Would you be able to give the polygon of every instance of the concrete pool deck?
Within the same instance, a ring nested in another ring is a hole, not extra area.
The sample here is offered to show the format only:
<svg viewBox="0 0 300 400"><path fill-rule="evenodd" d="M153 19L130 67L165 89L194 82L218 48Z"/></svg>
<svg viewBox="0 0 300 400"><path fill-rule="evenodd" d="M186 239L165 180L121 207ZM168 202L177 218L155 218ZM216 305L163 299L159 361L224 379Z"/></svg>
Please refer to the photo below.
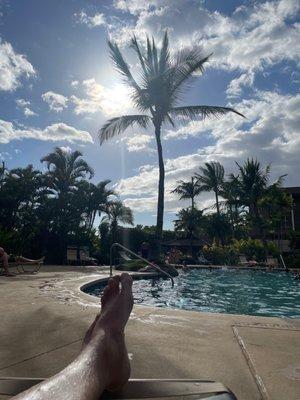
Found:
<svg viewBox="0 0 300 400"><path fill-rule="evenodd" d="M183 378L210 379L222 382L234 392L239 400L256 400L260 399L281 400L300 400L300 321L295 319L287 319L195 312L135 305L126 332L128 350L131 361L133 378ZM0 335L0 376L48 377L61 369L79 353L81 341L85 331L93 319L98 308L98 299L81 292L78 288L87 282L108 276L108 270L101 267L80 267L44 266L37 275L25 274L11 278L0 276L0 310L1 314ZM7 396L0 395L0 399L7 399Z"/></svg>

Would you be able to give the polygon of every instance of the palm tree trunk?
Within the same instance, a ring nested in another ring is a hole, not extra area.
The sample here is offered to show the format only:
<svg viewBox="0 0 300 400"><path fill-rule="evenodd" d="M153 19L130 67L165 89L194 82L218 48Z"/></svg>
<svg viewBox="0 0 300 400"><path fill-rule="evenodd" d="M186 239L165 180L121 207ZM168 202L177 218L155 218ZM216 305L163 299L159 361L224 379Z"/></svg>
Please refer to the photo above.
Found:
<svg viewBox="0 0 300 400"><path fill-rule="evenodd" d="M194 196L191 197L191 202L192 204L191 203L192 210L193 212L194 208Z"/></svg>
<svg viewBox="0 0 300 400"><path fill-rule="evenodd" d="M219 204L218 193L216 190L215 195L216 201L217 213L219 217L220 215L220 211Z"/></svg>
<svg viewBox="0 0 300 400"><path fill-rule="evenodd" d="M219 202L218 193L219 192L215 191L216 204L217 210L217 214L219 218L220 216L220 211ZM220 235L221 243L222 247L224 247L224 239L222 234Z"/></svg>
<svg viewBox="0 0 300 400"><path fill-rule="evenodd" d="M161 140L161 124L157 124L155 127L155 134L157 146L158 155L159 169L159 174L158 195L157 212L156 235L158 248L157 249L158 257L160 256L161 250L161 243L163 226L164 206L164 187L165 173L163 156Z"/></svg>
<svg viewBox="0 0 300 400"><path fill-rule="evenodd" d="M194 210L194 201L195 197L194 193L194 189L193 188L193 193L191 197L191 201L192 211ZM193 175L191 179L192 183L192 187L194 188L194 179Z"/></svg>

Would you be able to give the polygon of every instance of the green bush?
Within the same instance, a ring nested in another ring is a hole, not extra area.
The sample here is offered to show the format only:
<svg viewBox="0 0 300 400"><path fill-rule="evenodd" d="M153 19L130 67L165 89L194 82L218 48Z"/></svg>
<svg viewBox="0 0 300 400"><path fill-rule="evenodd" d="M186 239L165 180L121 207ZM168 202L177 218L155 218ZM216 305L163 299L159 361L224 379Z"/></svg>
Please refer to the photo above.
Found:
<svg viewBox="0 0 300 400"><path fill-rule="evenodd" d="M138 270L148 265L144 262L139 260L133 260L131 261L125 261L118 265L116 267L117 270L126 271L140 271Z"/></svg>
<svg viewBox="0 0 300 400"><path fill-rule="evenodd" d="M259 262L265 261L267 254L275 257L279 257L279 250L275 243L269 241L265 247L264 243L261 240L248 238L249 239L234 240L232 244L223 247L216 245L208 246L204 246L203 251L204 256L210 261L214 264L218 264L237 265L239 262L239 255L245 255L249 259L255 260Z"/></svg>
<svg viewBox="0 0 300 400"><path fill-rule="evenodd" d="M208 245L203 247L203 253L205 257L206 258L214 264L216 265L220 265L224 264L229 265L233 265L237 263L237 256L233 249L229 246L223 246L225 247L220 246L213 244L215 245L208 246Z"/></svg>
<svg viewBox="0 0 300 400"><path fill-rule="evenodd" d="M231 247L235 254L241 254L245 255L249 259L254 259L259 262L265 261L266 255L279 256L279 251L276 245L272 242L267 242L266 246L261 240L248 238L249 239L234 240Z"/></svg>
<svg viewBox="0 0 300 400"><path fill-rule="evenodd" d="M284 256L284 260L288 268L300 268L300 250L295 250L290 254L289 254L286 256Z"/></svg>

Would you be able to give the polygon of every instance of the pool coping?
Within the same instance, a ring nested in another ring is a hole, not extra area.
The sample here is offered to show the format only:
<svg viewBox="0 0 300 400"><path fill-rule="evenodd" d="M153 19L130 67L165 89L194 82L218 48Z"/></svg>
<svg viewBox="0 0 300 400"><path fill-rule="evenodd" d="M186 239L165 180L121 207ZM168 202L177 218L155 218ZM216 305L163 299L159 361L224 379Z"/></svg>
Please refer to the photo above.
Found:
<svg viewBox="0 0 300 400"><path fill-rule="evenodd" d="M258 397L257 381L251 372L246 357L250 353L244 354L233 331L233 327L266 328L283 328L300 330L300 320L296 319L202 312L163 308L136 304L127 327L127 339L132 358L133 377L176 377L207 377L222 381L234 390L241 400L251 400ZM110 278L108 268L103 269L67 267L58 266L57 268L45 268L37 275L27 275L14 278L3 278L1 292L5 301L2 302L3 322L0 327L4 340L1 347L1 358L5 374L13 376L43 372L45 376L66 365L80 347L79 341L99 308L99 298L85 293L79 289L96 281L106 281ZM271 362L263 359L259 365L254 359L255 374L258 380L263 379L261 367L269 368L270 373L276 372ZM136 276L157 276L156 273L130 273ZM143 368L145 358L150 360L147 372ZM295 348L291 349L287 340L285 350L295 352ZM272 399L270 381L266 386ZM6 339L5 333L12 331L12 335ZM63 351L54 350L63 344ZM53 329L49 331L49 320ZM29 331L25 335L23 326ZM48 354L53 354L52 358L48 359ZM41 323L46 315L45 323Z"/></svg>

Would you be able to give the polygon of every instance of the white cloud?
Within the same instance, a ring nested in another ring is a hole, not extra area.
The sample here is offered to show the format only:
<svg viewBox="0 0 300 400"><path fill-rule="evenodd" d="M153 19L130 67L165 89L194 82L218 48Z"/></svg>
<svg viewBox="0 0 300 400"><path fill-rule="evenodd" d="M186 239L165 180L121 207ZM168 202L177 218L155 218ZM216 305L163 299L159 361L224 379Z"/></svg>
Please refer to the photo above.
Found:
<svg viewBox="0 0 300 400"><path fill-rule="evenodd" d="M22 107L28 106L30 105L30 101L27 101L23 99L16 99L16 102L17 106Z"/></svg>
<svg viewBox="0 0 300 400"><path fill-rule="evenodd" d="M114 0L113 5L116 9L129 12L134 15L136 15L140 13L141 12L146 11L153 7L157 6L160 2L159 0Z"/></svg>
<svg viewBox="0 0 300 400"><path fill-rule="evenodd" d="M257 158L263 165L272 162L272 179L284 174L288 174L286 181L287 185L295 186L299 184L300 156L300 137L299 133L300 119L300 95L294 96L265 91L258 91L253 99L241 102L238 109L247 115L247 121L231 113L218 120L210 120L194 123L192 135L210 134L214 144L205 146L194 153L165 161L166 179L165 186L166 212L174 212L179 207L185 206L185 203L181 202L169 192L176 186L176 181L180 179L187 180L204 162L216 160L222 163L225 167L226 173L236 172L235 160L242 164L247 158ZM158 169L157 165L148 165L140 168L137 175L119 181L115 188L125 198L128 205L134 206L135 211L150 211L155 212L157 199ZM213 200L211 194L201 194L198 200L199 207L204 208L212 204ZM172 135L167 131L167 138L181 137L187 138L189 129L184 130L180 128Z"/></svg>
<svg viewBox="0 0 300 400"><path fill-rule="evenodd" d="M96 13L96 14L92 16L88 16L84 11L80 11L82 12L76 13L74 15L75 17L77 22L83 24L87 25L89 28L93 28L101 26L106 25L106 21L103 13Z"/></svg>
<svg viewBox="0 0 300 400"><path fill-rule="evenodd" d="M116 116L128 113L132 113L133 109L133 106L130 100L130 90L125 85L118 83L109 88L98 83L94 78L93 78L82 81L82 87L86 96L85 98L80 98L74 95L70 97L71 103L72 101L75 107L74 111L76 115L83 114L90 114L98 112L102 112L106 116Z"/></svg>
<svg viewBox="0 0 300 400"><path fill-rule="evenodd" d="M70 146L60 146L60 148L63 152L68 153L72 152L72 150Z"/></svg>
<svg viewBox="0 0 300 400"><path fill-rule="evenodd" d="M49 106L50 110L57 112L60 112L67 107L68 98L60 94L56 93L52 91L48 91L48 92L42 94L42 100L46 102Z"/></svg>
<svg viewBox="0 0 300 400"><path fill-rule="evenodd" d="M25 116L26 117L35 116L39 115L38 114L31 110L29 106L30 106L30 101L27 101L23 99L16 99L16 103L19 108L22 109Z"/></svg>
<svg viewBox="0 0 300 400"><path fill-rule="evenodd" d="M152 152L154 151L149 145L153 139L152 136L145 134L139 134L132 136L128 137L127 141L126 142L127 148L129 152L136 152L145 151Z"/></svg>
<svg viewBox="0 0 300 400"><path fill-rule="evenodd" d="M73 80L72 82L71 80L71 85L73 88L77 88L79 84L79 81L77 80Z"/></svg>
<svg viewBox="0 0 300 400"><path fill-rule="evenodd" d="M26 117L33 116L37 116L38 114L33 111L28 107L25 107L24 110L24 114Z"/></svg>
<svg viewBox="0 0 300 400"><path fill-rule="evenodd" d="M11 122L3 120L0 120L0 143L6 144L13 140L30 139L40 140L45 141L66 141L71 143L75 142L92 143L94 142L90 134L86 131L79 130L75 128L64 123L56 123L48 126L44 129L36 128L31 127L17 126Z"/></svg>
<svg viewBox="0 0 300 400"><path fill-rule="evenodd" d="M114 2L115 8L131 14L136 18L134 22L126 20L121 24L115 24L108 27L111 37L122 46L127 45L134 32L143 41L146 34L161 40L163 30L167 28L171 36L172 51L184 46L197 45L201 47L204 55L214 53L208 66L238 72L238 76L228 88L228 95L235 96L240 94L244 86L252 86L254 82L254 74L261 72L267 67L283 61L295 61L299 66L300 56L300 22L294 22L300 8L299 0L277 0L262 2L248 2L246 6L238 7L232 15L228 16L217 11L210 11L205 8L205 3L182 0L177 0L175 7L167 0L152 1L149 6L147 2L134 0L128 1L119 0Z"/></svg>
<svg viewBox="0 0 300 400"><path fill-rule="evenodd" d="M25 56L20 54L16 53L10 43L6 42L2 42L0 37L0 90L7 91L13 91L17 89L21 84L21 78L28 78L36 76L36 72L34 68L31 63L27 60Z"/></svg>
<svg viewBox="0 0 300 400"><path fill-rule="evenodd" d="M244 73L239 76L239 77L232 80L228 86L226 91L227 97L233 98L234 97L238 97L242 94L243 90L243 87L252 87L254 83L254 81L255 75L253 71L249 71L248 73Z"/></svg>

